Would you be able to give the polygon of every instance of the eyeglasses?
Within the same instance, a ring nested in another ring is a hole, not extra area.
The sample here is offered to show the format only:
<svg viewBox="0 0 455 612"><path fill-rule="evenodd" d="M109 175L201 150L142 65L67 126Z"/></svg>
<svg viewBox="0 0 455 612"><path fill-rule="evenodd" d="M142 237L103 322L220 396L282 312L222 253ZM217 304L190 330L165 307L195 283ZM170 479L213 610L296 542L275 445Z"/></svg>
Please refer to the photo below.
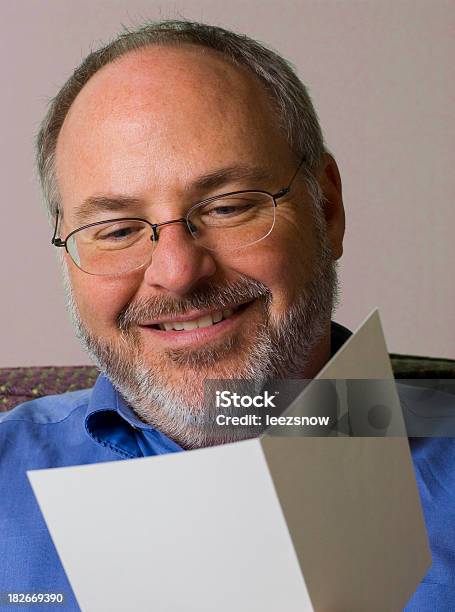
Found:
<svg viewBox="0 0 455 612"><path fill-rule="evenodd" d="M189 233L199 245L209 250L224 253L238 250L259 242L270 234L275 224L275 210L279 200L288 194L304 160L303 158L288 185L274 194L261 190L236 191L208 198L193 205L184 217L156 224L142 218L130 217L94 222L71 231L64 240L57 236L59 213L57 209L54 233L51 242L55 247L64 247L76 266L84 272L94 275L121 275L137 270L150 264L154 247L158 241L160 227L181 222L185 225Z"/></svg>

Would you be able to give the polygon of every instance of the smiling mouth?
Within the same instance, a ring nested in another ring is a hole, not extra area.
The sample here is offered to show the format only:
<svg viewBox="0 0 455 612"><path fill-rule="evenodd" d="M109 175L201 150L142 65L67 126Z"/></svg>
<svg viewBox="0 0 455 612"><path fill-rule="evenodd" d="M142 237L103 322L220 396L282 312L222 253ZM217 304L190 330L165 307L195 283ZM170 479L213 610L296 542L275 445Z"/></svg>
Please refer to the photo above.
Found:
<svg viewBox="0 0 455 612"><path fill-rule="evenodd" d="M248 302L246 303L215 311L210 312L205 314L200 317L189 320L181 321L177 319L146 326L152 329L163 331L187 331L214 326L240 312L253 302Z"/></svg>

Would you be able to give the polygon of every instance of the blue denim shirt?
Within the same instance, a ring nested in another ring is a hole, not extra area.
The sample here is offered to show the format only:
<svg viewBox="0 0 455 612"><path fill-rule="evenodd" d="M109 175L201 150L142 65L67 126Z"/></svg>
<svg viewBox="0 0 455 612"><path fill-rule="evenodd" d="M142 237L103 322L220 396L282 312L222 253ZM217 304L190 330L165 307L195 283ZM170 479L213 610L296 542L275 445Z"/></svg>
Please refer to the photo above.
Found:
<svg viewBox="0 0 455 612"><path fill-rule="evenodd" d="M101 374L93 389L40 398L21 405L0 418L0 592L37 592L64 593L65 599L64 610L79 610L78 606L34 496L26 474L27 470L95 463L182 451L177 444L155 429L141 422L125 403L107 378ZM433 555L433 566L407 606L406 612L453 612L455 608L455 448L454 438L418 438L411 441L414 464ZM46 606L32 605L29 610L47 610Z"/></svg>
<svg viewBox="0 0 455 612"><path fill-rule="evenodd" d="M182 450L178 445L161 433L137 419L106 377L100 375L93 389L45 397L22 404L2 417L0 424L0 592L11 592L63 593L65 597L65 610L79 610L78 606L34 496L26 474L27 470L95 463L168 453ZM46 607L34 605L30 609L46 609Z"/></svg>

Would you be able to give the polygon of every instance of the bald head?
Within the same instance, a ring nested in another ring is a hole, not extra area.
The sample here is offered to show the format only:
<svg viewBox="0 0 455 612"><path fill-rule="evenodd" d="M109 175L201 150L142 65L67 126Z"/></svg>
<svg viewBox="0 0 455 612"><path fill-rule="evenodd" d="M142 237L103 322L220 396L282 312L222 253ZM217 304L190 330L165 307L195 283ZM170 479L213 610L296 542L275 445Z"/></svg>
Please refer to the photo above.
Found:
<svg viewBox="0 0 455 612"><path fill-rule="evenodd" d="M216 79L226 80L226 89L222 97L240 95L232 86L239 83L230 79L234 65L259 85L268 96L274 111L274 123L280 125L291 149L296 156L305 160L303 169L311 180L319 168L324 150L321 132L313 106L304 86L286 61L267 47L243 35L209 25L184 21L149 22L136 29L123 32L109 44L89 54L71 76L52 101L39 133L37 141L37 161L43 192L50 212L53 216L61 206L54 162L57 144L62 126L76 99L82 100L81 89L87 97L94 84L94 76L99 76L104 70L129 56L124 66L131 62L136 76L138 54L154 50L193 48L195 62L189 61L192 76L203 56L218 57L218 71L213 64L212 77ZM178 72L164 76L160 83L168 90L179 72L178 85L182 79L191 84L188 72L182 62ZM201 103L207 106L213 98L207 96L205 80L201 84L200 79L193 84L202 88ZM117 83L119 90L109 92L111 105L115 109L115 96L119 91L128 94L122 83ZM264 102L265 96L254 97L254 107ZM199 125L205 126L204 117ZM96 107L101 103L98 97ZM187 109L182 103L180 108Z"/></svg>
<svg viewBox="0 0 455 612"><path fill-rule="evenodd" d="M270 102L267 90L255 75L242 66L237 66L228 61L219 52L192 45L179 46L181 47L159 46L149 47L128 54L105 66L94 75L82 89L71 106L64 123L63 128L81 112L87 119L87 112L97 121L107 114L116 114L121 107L136 110L146 106L148 110L168 110L168 115L193 110L194 103L198 104L202 117L206 118L208 114L215 114L227 106L230 100L235 99L244 104L252 104L255 111L269 110Z"/></svg>
<svg viewBox="0 0 455 612"><path fill-rule="evenodd" d="M271 170L280 159L292 165L294 158L278 122L265 87L250 71L228 62L218 52L189 45L181 47L152 47L129 53L99 70L88 82L75 99L65 119L57 142L56 157L57 177L64 215L84 198L100 194L121 194L133 198L159 197L165 187L172 184L176 191L185 192L192 178L221 166L256 162Z"/></svg>

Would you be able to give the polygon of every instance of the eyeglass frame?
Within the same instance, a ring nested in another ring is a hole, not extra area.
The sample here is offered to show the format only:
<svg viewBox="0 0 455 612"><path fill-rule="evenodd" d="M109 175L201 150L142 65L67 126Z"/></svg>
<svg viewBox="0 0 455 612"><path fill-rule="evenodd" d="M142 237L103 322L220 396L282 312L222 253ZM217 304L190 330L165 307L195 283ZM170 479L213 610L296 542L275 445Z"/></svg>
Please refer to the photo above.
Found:
<svg viewBox="0 0 455 612"><path fill-rule="evenodd" d="M252 192L266 195L272 198L275 209L279 203L277 201L290 193L293 183L305 161L305 157L303 157L289 182L288 186L279 190L273 194L264 190L251 189L229 192L209 197L196 203L191 206L184 217L159 223L152 223L147 219L136 217L124 217L99 221L84 225L70 232L64 240L57 236L59 216L59 209L56 210L56 218L54 232L51 240L51 244L56 247L64 247L66 251L73 261L72 257L68 250L67 243L68 239L76 233L88 228L109 223L123 221L138 221L143 222L150 226L152 231L151 240L154 244L158 242L159 237L158 228L167 225L177 223L183 223L192 237L196 240L192 232L188 218L195 209L216 200L228 197ZM273 225L271 231L259 240L264 239L272 231ZM78 268L84 272L90 274L81 268ZM238 249L245 248L250 245L245 245L246 246Z"/></svg>

